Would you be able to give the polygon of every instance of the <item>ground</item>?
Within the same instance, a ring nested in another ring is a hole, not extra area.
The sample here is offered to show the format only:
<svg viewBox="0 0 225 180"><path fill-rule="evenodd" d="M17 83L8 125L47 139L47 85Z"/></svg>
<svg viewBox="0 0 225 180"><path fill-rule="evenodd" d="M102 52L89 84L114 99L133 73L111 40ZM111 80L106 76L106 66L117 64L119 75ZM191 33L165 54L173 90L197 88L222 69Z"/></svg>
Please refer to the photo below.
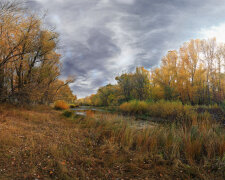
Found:
<svg viewBox="0 0 225 180"><path fill-rule="evenodd" d="M207 172L202 172L198 169L190 167L186 168L180 166L178 161L173 162L164 160L159 156L151 157L144 157L135 151L127 150L106 140L102 141L95 136L95 130L88 128L81 128L79 124L70 119L63 116L61 111L57 111L45 106L41 106L33 108L21 108L9 105L0 105L0 178L5 180L10 179L71 179L188 179L191 177L198 179L224 179L219 175L207 175Z"/></svg>

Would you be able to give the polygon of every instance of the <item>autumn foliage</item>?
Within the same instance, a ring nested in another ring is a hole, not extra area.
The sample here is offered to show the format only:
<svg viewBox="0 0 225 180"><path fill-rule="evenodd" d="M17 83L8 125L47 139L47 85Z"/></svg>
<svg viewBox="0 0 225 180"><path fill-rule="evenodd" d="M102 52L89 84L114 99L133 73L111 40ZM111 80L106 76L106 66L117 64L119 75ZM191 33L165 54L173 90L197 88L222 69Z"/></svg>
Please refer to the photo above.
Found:
<svg viewBox="0 0 225 180"><path fill-rule="evenodd" d="M100 106L119 105L124 102L127 102L131 100L150 101L156 102L160 100L175 101L179 101L184 104L199 105L219 104L223 106L225 99L225 44L218 44L215 38L211 39L205 40L192 40L183 44L179 50L168 51L168 52L162 59L159 65L148 70L143 67L138 67L135 72L125 73L116 77L117 84L113 85L110 84L100 88L95 95L90 96L80 100L81 103ZM142 101L139 105L144 106Z"/></svg>
<svg viewBox="0 0 225 180"><path fill-rule="evenodd" d="M0 102L23 103L35 103L48 104L60 98L55 95L62 94L61 88L67 86L68 88L68 81L64 82L59 79L61 68L60 57L62 56L57 52L58 44L58 39L59 35L55 32L43 25L43 18L36 14L30 12L21 5L15 1L4 1L0 3ZM71 91L66 90L62 96L70 96L70 101L73 97Z"/></svg>
<svg viewBox="0 0 225 180"><path fill-rule="evenodd" d="M59 100L54 103L54 108L57 110L64 110L69 109L69 105L64 101L63 100Z"/></svg>

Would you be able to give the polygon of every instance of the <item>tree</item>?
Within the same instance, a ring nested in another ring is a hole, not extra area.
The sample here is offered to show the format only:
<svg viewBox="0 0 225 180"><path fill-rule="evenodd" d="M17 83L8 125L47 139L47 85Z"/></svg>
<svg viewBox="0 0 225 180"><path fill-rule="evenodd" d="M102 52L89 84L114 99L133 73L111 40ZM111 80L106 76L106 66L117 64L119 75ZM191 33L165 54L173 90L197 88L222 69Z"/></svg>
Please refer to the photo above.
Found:
<svg viewBox="0 0 225 180"><path fill-rule="evenodd" d="M51 94L51 88L53 87L57 88L53 91L57 92L63 86L65 91L69 92L67 85L74 81L71 77L65 82L57 84L61 85L56 86L61 70L61 66L60 59L61 55L56 52L58 41L58 34L55 32L42 26L42 19L37 14L33 14L26 10L21 8L20 4L7 2L3 3L1 1L0 6L1 10L0 15L0 101L7 101L23 103L49 103L47 102L53 98L50 98ZM66 94L70 97L71 92Z"/></svg>
<svg viewBox="0 0 225 180"><path fill-rule="evenodd" d="M170 100L179 100L183 103L193 104L203 104L222 103L225 99L225 44L218 45L215 38L211 39L205 40L192 40L183 44L178 51L174 50L167 53L162 59L159 66L148 71L142 67L138 67L134 73L125 73L117 77L116 76L117 85L108 85L100 88L97 93L87 99L94 105L101 105L105 106L113 104L119 104L125 101L129 101L133 99L142 100L154 100L156 101L161 99Z"/></svg>

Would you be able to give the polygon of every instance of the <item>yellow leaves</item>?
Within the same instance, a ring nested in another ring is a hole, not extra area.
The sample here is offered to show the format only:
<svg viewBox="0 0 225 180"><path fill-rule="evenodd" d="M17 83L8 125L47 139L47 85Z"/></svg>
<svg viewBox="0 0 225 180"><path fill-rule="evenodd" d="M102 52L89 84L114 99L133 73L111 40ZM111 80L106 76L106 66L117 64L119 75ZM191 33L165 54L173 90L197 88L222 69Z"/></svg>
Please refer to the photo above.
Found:
<svg viewBox="0 0 225 180"><path fill-rule="evenodd" d="M26 99L26 102L31 101L42 102L46 100L49 101L53 101L54 94L51 88L53 83L58 77L60 74L60 54L55 52L57 42L58 34L42 27L42 20L37 15L28 13L24 11L15 12L13 10L7 14L1 13L0 25L2 32L0 35L0 68L4 65L5 78L6 80L4 89L7 89L7 95L12 95L15 91L20 97ZM56 92L57 86L54 91ZM15 99L19 100L16 96ZM23 94L24 97L21 96Z"/></svg>
<svg viewBox="0 0 225 180"><path fill-rule="evenodd" d="M156 87L152 87L151 91L152 97L153 99L158 100L165 98L164 97L164 89L160 86L154 86Z"/></svg>
<svg viewBox="0 0 225 180"><path fill-rule="evenodd" d="M42 50L43 52L47 52L50 51L56 47L56 44L55 39L57 39L58 35L55 35L57 34L52 32L46 31L41 31L40 42L42 46Z"/></svg>

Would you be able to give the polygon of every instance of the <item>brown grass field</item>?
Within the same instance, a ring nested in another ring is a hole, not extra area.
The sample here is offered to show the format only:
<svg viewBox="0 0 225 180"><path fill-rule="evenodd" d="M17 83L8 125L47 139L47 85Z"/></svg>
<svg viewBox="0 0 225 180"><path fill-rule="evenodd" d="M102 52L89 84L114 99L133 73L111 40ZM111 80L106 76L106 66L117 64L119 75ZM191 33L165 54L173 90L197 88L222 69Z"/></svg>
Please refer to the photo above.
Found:
<svg viewBox="0 0 225 180"><path fill-rule="evenodd" d="M190 130L185 127L179 128L172 125L171 127L151 126L138 129L129 124L134 120L116 115L97 115L89 114L87 118L82 117L68 118L62 116L62 111L57 111L45 106L40 106L32 108L20 108L10 105L0 105L0 179L34 179L38 180L45 179L176 179L207 179L211 180L216 179L221 180L225 178L225 137L224 128L216 124L212 124L208 122L196 124Z"/></svg>

